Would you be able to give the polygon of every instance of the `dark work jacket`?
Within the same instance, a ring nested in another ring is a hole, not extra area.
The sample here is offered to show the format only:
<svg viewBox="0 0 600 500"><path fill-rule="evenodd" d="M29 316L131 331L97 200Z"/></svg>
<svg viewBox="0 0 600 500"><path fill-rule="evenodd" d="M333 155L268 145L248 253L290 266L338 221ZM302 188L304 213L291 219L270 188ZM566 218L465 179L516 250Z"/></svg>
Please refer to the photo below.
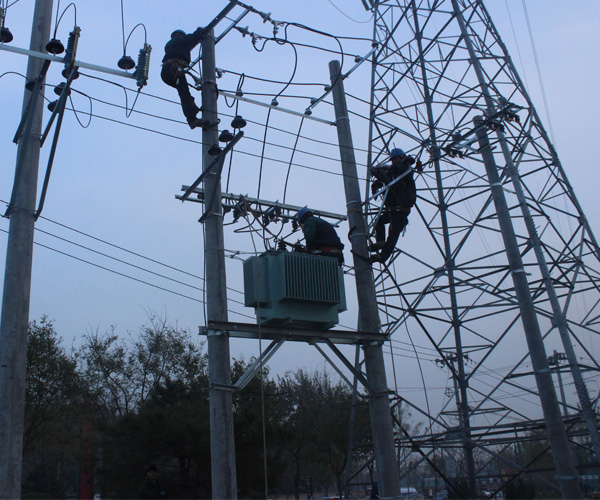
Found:
<svg viewBox="0 0 600 500"><path fill-rule="evenodd" d="M406 173L406 175L389 188L385 201L384 207L392 209L400 207L406 208L410 208L416 203L416 188L412 170L409 166L415 161L411 157L407 157L407 161L399 165L398 164L372 168L371 173L376 179L387 185L399 177Z"/></svg>
<svg viewBox="0 0 600 500"><path fill-rule="evenodd" d="M192 34L188 34L181 36L177 36L168 41L165 47L165 55L163 58L162 62L172 59L176 59L184 61L189 64L191 61L191 51L202 39L205 32L204 28L198 27Z"/></svg>
<svg viewBox="0 0 600 500"><path fill-rule="evenodd" d="M341 250L345 247L341 242L335 230L331 224L324 220L314 216L310 216L304 221L302 230L305 237L307 250L310 251L318 250L324 247L334 247Z"/></svg>

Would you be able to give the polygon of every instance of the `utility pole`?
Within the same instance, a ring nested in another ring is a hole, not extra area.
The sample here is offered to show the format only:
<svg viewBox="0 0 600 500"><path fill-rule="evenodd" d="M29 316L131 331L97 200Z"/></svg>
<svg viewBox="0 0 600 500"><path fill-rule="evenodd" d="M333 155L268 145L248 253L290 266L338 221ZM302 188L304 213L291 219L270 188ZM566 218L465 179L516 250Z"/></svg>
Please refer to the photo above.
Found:
<svg viewBox="0 0 600 500"><path fill-rule="evenodd" d="M495 161L482 117L474 117L474 123L478 141L499 223L517 298L524 332L526 338L547 430L548 440L552 450L559 484L564 498L573 499L583 498L579 485L579 480L569 445L565 427L560 412L557 398L549 367L542 336L519 248Z"/></svg>
<svg viewBox="0 0 600 500"><path fill-rule="evenodd" d="M336 116L336 121L346 198L357 293L359 308L359 322L362 330L369 332L379 332L380 325L374 284L367 243L367 230L362 210L361 198L348 113L339 60L329 62L330 75ZM368 381L372 388L369 399L371 422L379 488L379 495L384 498L395 498L400 496L400 485L398 465L395 452L392 418L383 355L383 347L381 342L366 342L363 346Z"/></svg>
<svg viewBox="0 0 600 500"><path fill-rule="evenodd" d="M21 498L21 488L27 346L33 249L35 207L37 195L37 182L40 152L40 140L42 128L44 82L39 78L44 62L36 57L29 57L27 71L27 81L36 83L31 90L24 91L23 113L29 107L29 114L18 144L15 172L15 182L11 199L9 231L0 324L0 498ZM42 52L50 36L53 6L53 0L36 0L29 48L33 51Z"/></svg>
<svg viewBox="0 0 600 500"><path fill-rule="evenodd" d="M237 499L237 491L233 419L233 389L231 381L230 352L229 339L225 331L209 331L208 341L211 454L212 499ZM223 225L223 216L220 179L213 169L205 178L204 187L205 193L214 193L212 205L206 207L204 255L206 272L206 297L207 321L227 321L227 301ZM202 119L207 125L203 126L202 136L203 144L203 170L208 168L214 158L207 153L211 144L218 144L218 125L215 47L214 33L211 28L202 41Z"/></svg>

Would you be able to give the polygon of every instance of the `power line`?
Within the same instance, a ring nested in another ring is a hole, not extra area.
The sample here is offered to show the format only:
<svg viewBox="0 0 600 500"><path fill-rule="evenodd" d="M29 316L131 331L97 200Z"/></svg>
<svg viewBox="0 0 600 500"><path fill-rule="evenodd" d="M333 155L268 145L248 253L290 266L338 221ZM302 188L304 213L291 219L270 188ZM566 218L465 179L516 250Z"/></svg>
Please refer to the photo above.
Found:
<svg viewBox="0 0 600 500"><path fill-rule="evenodd" d="M100 269L148 286L164 291L168 293L182 297L199 303L204 304L204 300L180 293L175 291L135 277L107 267L76 256L41 243L35 241L34 244L62 255L87 264ZM245 317L254 319L254 317L228 308L228 312ZM228 301L240 304L243 303L229 298ZM0 231L8 234L7 230L0 228Z"/></svg>

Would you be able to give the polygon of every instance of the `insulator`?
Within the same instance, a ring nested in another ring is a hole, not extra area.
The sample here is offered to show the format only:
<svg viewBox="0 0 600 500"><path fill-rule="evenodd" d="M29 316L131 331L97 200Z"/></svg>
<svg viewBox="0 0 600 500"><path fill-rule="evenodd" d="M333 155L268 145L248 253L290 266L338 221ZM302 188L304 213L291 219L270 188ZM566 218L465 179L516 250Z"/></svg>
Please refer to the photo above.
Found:
<svg viewBox="0 0 600 500"><path fill-rule="evenodd" d="M59 96L61 95L64 90L66 86L66 82L62 82L54 88L54 93ZM67 95L70 95L71 92L70 89L67 89Z"/></svg>
<svg viewBox="0 0 600 500"><path fill-rule="evenodd" d="M358 56L355 56L354 62L357 63L359 63L362 59L362 57L357 55Z"/></svg>
<svg viewBox="0 0 600 500"><path fill-rule="evenodd" d="M284 252L282 251L287 251L286 249L286 245L284 240L279 240L278 243L278 250Z"/></svg>
<svg viewBox="0 0 600 500"><path fill-rule="evenodd" d="M58 100L56 100L49 103L48 102L47 109L52 112L53 112L56 107L58 103Z"/></svg>
<svg viewBox="0 0 600 500"><path fill-rule="evenodd" d="M222 149L216 144L212 144L209 149L208 152L208 154L212 156L216 156L221 153Z"/></svg>
<svg viewBox="0 0 600 500"><path fill-rule="evenodd" d="M123 55L119 60L117 64L119 68L125 70L129 70L134 69L136 65L134 61L131 57L127 55Z"/></svg>
<svg viewBox="0 0 600 500"><path fill-rule="evenodd" d="M276 98L273 98L271 104L273 106L278 106L279 104L279 103Z"/></svg>
<svg viewBox="0 0 600 500"><path fill-rule="evenodd" d="M36 83L36 79L31 79L33 80L28 80L25 84L25 88L30 91L33 91L35 87Z"/></svg>
<svg viewBox="0 0 600 500"><path fill-rule="evenodd" d="M329 85L325 85L324 88L325 92L329 92L331 90L331 86Z"/></svg>
<svg viewBox="0 0 600 500"><path fill-rule="evenodd" d="M244 37L249 34L249 27L247 26L242 28L240 27L236 27L236 28L242 35Z"/></svg>
<svg viewBox="0 0 600 500"><path fill-rule="evenodd" d="M9 29L3 26L0 29L0 41L3 43L9 43L13 40L13 36Z"/></svg>
<svg viewBox="0 0 600 500"><path fill-rule="evenodd" d="M264 214L262 217L262 225L266 227L270 223L270 219L269 219L268 215Z"/></svg>
<svg viewBox="0 0 600 500"><path fill-rule="evenodd" d="M310 108L306 108L306 109L304 113L304 114L308 116L312 115L312 110Z"/></svg>
<svg viewBox="0 0 600 500"><path fill-rule="evenodd" d="M62 54L65 50L65 48L61 41L55 38L52 38L46 45L46 49L48 53L50 53L54 55Z"/></svg>
<svg viewBox="0 0 600 500"><path fill-rule="evenodd" d="M241 116L240 115L236 115L232 121L231 123L231 127L235 129L240 129L244 128L247 124L246 120Z"/></svg>
<svg viewBox="0 0 600 500"><path fill-rule="evenodd" d="M135 73L137 86L141 88L146 85L148 78L149 66L149 62L151 50L151 46L145 43L143 48L139 52L137 66Z"/></svg>
<svg viewBox="0 0 600 500"><path fill-rule="evenodd" d="M65 68L64 72L69 74L72 68L75 61L76 54L78 42L81 30L79 27L75 26L73 31L69 33L69 38L68 40L64 58L65 64Z"/></svg>
<svg viewBox="0 0 600 500"><path fill-rule="evenodd" d="M241 90L237 90L236 92L236 96L238 97L242 97L243 95L243 91Z"/></svg>
<svg viewBox="0 0 600 500"><path fill-rule="evenodd" d="M311 98L310 103L311 101L311 105L313 105L317 103L318 99L316 98Z"/></svg>
<svg viewBox="0 0 600 500"><path fill-rule="evenodd" d="M233 138L234 137L229 130L223 130L220 134L218 139L219 139L220 142L224 142L226 143L230 142Z"/></svg>
<svg viewBox="0 0 600 500"><path fill-rule="evenodd" d="M65 68L61 73L64 78L68 79L70 75L71 71L70 67L69 69ZM79 72L77 68L76 68L72 71L74 71L74 76L73 74L72 81L80 77Z"/></svg>

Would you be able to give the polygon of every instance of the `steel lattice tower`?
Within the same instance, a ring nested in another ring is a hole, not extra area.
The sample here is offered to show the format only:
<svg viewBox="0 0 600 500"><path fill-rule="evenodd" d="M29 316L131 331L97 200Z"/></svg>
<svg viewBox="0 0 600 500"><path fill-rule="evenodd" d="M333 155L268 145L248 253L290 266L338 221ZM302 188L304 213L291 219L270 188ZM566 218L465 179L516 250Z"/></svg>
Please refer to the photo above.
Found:
<svg viewBox="0 0 600 500"><path fill-rule="evenodd" d="M411 213L407 233L386 265L375 268L379 303L387 331L395 338L408 334L413 341L434 347L453 381L452 393L441 410L430 416L431 432L410 439L420 445L423 456L431 456L435 447L455 446L464 456L464 468L456 475L468 478L472 489L479 470L474 461L474 450L482 449L491 462L504 444L535 429L548 429L557 470L562 466L552 434L583 427L588 437L584 446L580 441L573 463L582 466L582 456L598 464L600 445L597 421L584 379L586 372L600 370L591 347L597 338L600 309L600 253L598 244L532 102L485 7L481 0L388 0L375 3L369 166L385 162L392 147L400 147L423 161L423 173L416 176L419 198ZM562 383L573 384L577 397L559 404L551 375L558 371ZM380 207L381 199L368 197L365 208L372 228ZM565 365L549 369L548 356L555 349L564 352Z"/></svg>

